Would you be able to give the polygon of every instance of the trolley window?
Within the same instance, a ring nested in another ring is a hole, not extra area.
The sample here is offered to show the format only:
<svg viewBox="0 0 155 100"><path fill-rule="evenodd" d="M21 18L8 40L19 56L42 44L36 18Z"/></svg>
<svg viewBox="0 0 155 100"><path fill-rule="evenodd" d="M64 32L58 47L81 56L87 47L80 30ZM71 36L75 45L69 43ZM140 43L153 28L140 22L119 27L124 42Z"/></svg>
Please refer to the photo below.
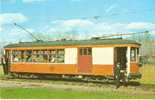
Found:
<svg viewBox="0 0 155 100"><path fill-rule="evenodd" d="M54 50L50 50L49 58L49 62L52 63L64 63L64 57L65 53L64 49L52 49Z"/></svg>
<svg viewBox="0 0 155 100"><path fill-rule="evenodd" d="M92 55L92 49L90 48L80 48L80 55Z"/></svg>
<svg viewBox="0 0 155 100"><path fill-rule="evenodd" d="M65 51L64 49L54 49L50 50L16 50L12 51L12 62L36 62L40 63L38 62L43 63L64 63L64 59Z"/></svg>
<svg viewBox="0 0 155 100"><path fill-rule="evenodd" d="M138 52L137 48L131 48L130 57L131 61L136 61L137 55L137 50Z"/></svg>

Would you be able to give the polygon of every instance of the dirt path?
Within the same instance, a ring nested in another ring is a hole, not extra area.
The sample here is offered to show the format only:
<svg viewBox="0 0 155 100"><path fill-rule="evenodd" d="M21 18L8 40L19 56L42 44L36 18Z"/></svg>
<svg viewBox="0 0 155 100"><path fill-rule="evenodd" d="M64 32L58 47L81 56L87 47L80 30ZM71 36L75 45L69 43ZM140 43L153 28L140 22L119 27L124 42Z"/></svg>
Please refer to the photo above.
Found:
<svg viewBox="0 0 155 100"><path fill-rule="evenodd" d="M15 79L10 79L8 80L4 79L2 80L1 78L0 83L0 87L13 87L30 88L36 88L40 87L39 88L60 89L68 90L85 91L114 91L125 92L131 94L135 94L137 93L146 95L148 94L155 95L155 89L145 89L140 86L136 87L131 86L125 87L122 86L118 89L116 89L114 85L108 85L110 84L104 85L106 84L102 85L97 85L90 83L79 83L73 82L75 83L69 82L55 82L39 81L41 82L37 81L29 81L31 82L25 81L18 81Z"/></svg>
<svg viewBox="0 0 155 100"><path fill-rule="evenodd" d="M0 87L15 87L30 88L34 88L38 87L43 88L49 88L64 89L68 89L79 90L94 91L99 91L106 90L104 88L106 88L107 91L108 89L112 89L112 87L105 87L96 86L89 84L82 84L84 83L79 84L79 83L77 84L69 82L67 83L68 82L61 83L63 82L59 83L61 82L49 82L51 83L47 82L47 84L45 80L45 82L41 81L43 82L31 82L33 81L29 82L25 82L10 80L0 80Z"/></svg>

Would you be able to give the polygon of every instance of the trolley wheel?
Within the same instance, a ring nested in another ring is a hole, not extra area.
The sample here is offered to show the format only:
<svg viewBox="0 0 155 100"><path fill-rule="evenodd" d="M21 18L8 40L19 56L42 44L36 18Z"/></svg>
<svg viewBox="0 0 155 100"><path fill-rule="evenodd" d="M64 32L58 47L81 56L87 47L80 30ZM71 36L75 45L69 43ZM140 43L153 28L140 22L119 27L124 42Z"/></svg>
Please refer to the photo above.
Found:
<svg viewBox="0 0 155 100"><path fill-rule="evenodd" d="M16 77L15 73L9 73L8 78L12 79L16 78Z"/></svg>

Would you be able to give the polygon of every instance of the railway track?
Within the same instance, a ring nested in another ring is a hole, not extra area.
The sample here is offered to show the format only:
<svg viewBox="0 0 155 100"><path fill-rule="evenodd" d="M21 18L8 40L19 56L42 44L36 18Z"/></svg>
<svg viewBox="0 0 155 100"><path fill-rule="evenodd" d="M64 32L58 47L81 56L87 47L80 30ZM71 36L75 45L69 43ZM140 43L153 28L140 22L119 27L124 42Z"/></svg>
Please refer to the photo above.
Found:
<svg viewBox="0 0 155 100"><path fill-rule="evenodd" d="M129 81L128 86L121 86L120 88L116 89L114 82L110 81L105 81L89 80L65 79L66 78L60 79L56 79L58 78L52 79L29 79L25 78L15 79L5 78L1 78L0 81L0 87L14 87L31 88L41 87L46 88L54 88L70 90L75 90L92 91L125 91L135 93L140 91L141 92L147 94L147 93L151 94L150 93L155 95L155 85L147 84L141 84L137 82L130 82Z"/></svg>

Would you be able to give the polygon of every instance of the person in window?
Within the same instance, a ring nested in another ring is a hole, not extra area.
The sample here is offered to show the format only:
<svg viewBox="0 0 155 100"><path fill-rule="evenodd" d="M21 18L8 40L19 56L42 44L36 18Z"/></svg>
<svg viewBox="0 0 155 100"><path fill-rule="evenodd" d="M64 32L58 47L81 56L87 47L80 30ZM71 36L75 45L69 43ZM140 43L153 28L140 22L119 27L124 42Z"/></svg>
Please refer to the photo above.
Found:
<svg viewBox="0 0 155 100"><path fill-rule="evenodd" d="M27 51L26 54L26 62L32 62L32 51Z"/></svg>
<svg viewBox="0 0 155 100"><path fill-rule="evenodd" d="M32 56L30 54L27 58L27 62L32 62Z"/></svg>
<svg viewBox="0 0 155 100"><path fill-rule="evenodd" d="M14 58L14 62L18 62L19 60L17 56Z"/></svg>
<svg viewBox="0 0 155 100"><path fill-rule="evenodd" d="M136 57L135 54L135 49L132 49L131 52L131 61L135 61Z"/></svg>
<svg viewBox="0 0 155 100"><path fill-rule="evenodd" d="M54 57L51 57L50 61L51 63L55 63L56 62Z"/></svg>
<svg viewBox="0 0 155 100"><path fill-rule="evenodd" d="M46 55L44 52L43 57L44 62L47 62L48 60L48 58L47 53Z"/></svg>

